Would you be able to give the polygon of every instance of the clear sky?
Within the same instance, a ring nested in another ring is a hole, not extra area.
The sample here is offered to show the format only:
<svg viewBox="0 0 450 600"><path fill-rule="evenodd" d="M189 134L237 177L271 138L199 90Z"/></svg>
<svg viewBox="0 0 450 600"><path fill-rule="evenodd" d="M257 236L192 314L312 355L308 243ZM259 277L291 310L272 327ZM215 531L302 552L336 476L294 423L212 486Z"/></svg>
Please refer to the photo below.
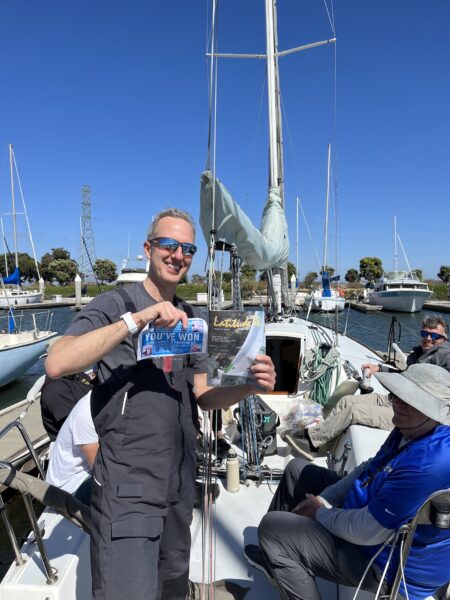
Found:
<svg viewBox="0 0 450 600"><path fill-rule="evenodd" d="M172 204L187 209L198 219L200 173L204 168L207 152L208 97L207 66L208 1L204 0L126 0L1 0L0 13L0 213L9 212L8 142L13 143L38 255L62 245L78 259L82 185L90 184L97 257L120 261L126 254L129 235L131 255L139 253L151 215ZM328 141L333 147L337 192L339 272L358 266L361 256L379 256L387 270L393 265L393 215L397 215L399 232L412 267L422 268L426 276L435 277L441 264L450 264L449 204L450 146L450 0L336 0L333 5L338 43L281 58L281 85L285 117L286 209L290 230L292 262L296 263L296 195L301 197L317 250L322 253ZM255 223L259 225L267 184L265 69L263 61L226 60L219 65L217 172ZM219 51L265 53L264 0L221 0ZM333 37L323 0L278 0L279 50ZM303 221L299 228L299 275L318 269ZM200 249L190 273L204 273L206 245L200 232L198 238ZM336 120L334 116L334 54L336 50ZM22 250L26 251L25 224L20 223ZM336 243L330 235L333 265Z"/></svg>

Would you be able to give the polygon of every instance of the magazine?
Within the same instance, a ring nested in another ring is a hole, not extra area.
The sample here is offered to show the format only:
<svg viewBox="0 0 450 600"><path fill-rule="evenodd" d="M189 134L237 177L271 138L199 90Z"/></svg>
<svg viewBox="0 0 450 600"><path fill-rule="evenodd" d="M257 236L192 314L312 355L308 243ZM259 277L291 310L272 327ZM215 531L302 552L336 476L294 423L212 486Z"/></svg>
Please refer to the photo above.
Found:
<svg viewBox="0 0 450 600"><path fill-rule="evenodd" d="M137 361L158 357L183 355L188 354L205 353L207 350L207 334L208 328L207 324L203 319L197 318L188 318L188 327L184 329L181 320L174 328L167 328L157 327L151 322L140 332L138 340L137 357Z"/></svg>
<svg viewBox="0 0 450 600"><path fill-rule="evenodd" d="M225 311L209 311L208 338L208 385L231 386L248 383L254 383L251 373L250 368L258 354L265 354L264 311L260 310L248 311Z"/></svg>

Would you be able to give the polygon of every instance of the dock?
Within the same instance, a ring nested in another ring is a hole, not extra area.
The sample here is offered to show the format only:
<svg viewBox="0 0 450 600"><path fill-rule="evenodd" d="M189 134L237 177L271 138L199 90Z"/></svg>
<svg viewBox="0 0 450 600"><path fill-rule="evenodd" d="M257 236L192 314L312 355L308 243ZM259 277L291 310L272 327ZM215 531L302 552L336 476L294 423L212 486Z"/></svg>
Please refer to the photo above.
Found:
<svg viewBox="0 0 450 600"><path fill-rule="evenodd" d="M75 297L64 297L58 296L58 297L50 299L45 300L39 303L32 303L21 305L13 305L14 311L29 310L35 310L50 309L66 307L75 307L77 303ZM90 302L94 297L83 297L81 300L81 304L84 305ZM4 306L0 306L0 310L8 311L8 307Z"/></svg>
<svg viewBox="0 0 450 600"><path fill-rule="evenodd" d="M361 312L368 313L373 313L378 312L382 310L382 306L378 305L373 305L352 300L351 300L347 302L351 308Z"/></svg>
<svg viewBox="0 0 450 600"><path fill-rule="evenodd" d="M450 300L430 300L432 301L427 301L423 306L423 310L430 310L438 312L450 313Z"/></svg>
<svg viewBox="0 0 450 600"><path fill-rule="evenodd" d="M24 305L15 306L15 310L26 310L31 309L35 310L44 309L50 309L66 307L74 307L80 309L76 305L76 299L73 297L59 297L37 303L32 303ZM433 300L426 302L423 306L423 310L430 310L440 312L450 313L450 300ZM346 302L351 308L364 313L371 313L381 311L383 306L377 305L373 305L353 300L347 300ZM264 295L244 300L242 305L258 307L261 306L266 306L268 302L267 296ZM194 306L207 306L207 300L196 300L184 299ZM224 310L231 308L233 302L225 300L221 304L221 309ZM82 297L82 305L89 303L94 297ZM0 310L8 310L7 307L0 307ZM301 306L300 302L296 302L296 306Z"/></svg>
<svg viewBox="0 0 450 600"><path fill-rule="evenodd" d="M429 310L433 311L438 312L450 313L450 301L442 300L432 300L424 303L422 310ZM381 311L384 307L377 305L372 305L351 300L352 301L347 301L351 308L365 313L371 313Z"/></svg>

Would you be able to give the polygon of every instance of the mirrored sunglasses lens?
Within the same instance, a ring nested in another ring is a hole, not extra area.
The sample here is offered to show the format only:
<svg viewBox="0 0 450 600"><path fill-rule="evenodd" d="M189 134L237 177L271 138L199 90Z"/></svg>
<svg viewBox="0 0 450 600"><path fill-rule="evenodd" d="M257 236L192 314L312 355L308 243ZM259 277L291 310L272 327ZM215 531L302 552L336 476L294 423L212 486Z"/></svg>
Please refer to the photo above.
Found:
<svg viewBox="0 0 450 600"><path fill-rule="evenodd" d="M175 252L179 246L180 245L176 240L169 238L162 238L154 240L157 242L158 247L159 247L165 250L169 250L171 252Z"/></svg>
<svg viewBox="0 0 450 600"><path fill-rule="evenodd" d="M187 256L191 256L191 257L195 254L196 250L196 249L195 245L191 244L182 244L182 250L184 255Z"/></svg>

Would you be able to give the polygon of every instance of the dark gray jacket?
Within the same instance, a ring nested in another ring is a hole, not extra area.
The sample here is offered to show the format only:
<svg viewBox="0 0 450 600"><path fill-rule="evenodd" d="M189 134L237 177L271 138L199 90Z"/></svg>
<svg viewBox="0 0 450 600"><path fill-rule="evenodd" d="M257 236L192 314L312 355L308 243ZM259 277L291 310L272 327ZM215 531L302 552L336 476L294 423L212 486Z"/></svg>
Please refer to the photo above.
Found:
<svg viewBox="0 0 450 600"><path fill-rule="evenodd" d="M415 346L407 358L407 368L413 364L422 363L434 364L444 368L450 372L450 342L446 341L436 345L424 352L421 346ZM380 372L386 372L399 370L389 365L384 365L380 364Z"/></svg>
<svg viewBox="0 0 450 600"><path fill-rule="evenodd" d="M416 363L425 363L432 364L443 367L450 372L450 342L446 341L436 345L424 352L420 346L414 347L412 353L408 356L407 363L408 367Z"/></svg>

